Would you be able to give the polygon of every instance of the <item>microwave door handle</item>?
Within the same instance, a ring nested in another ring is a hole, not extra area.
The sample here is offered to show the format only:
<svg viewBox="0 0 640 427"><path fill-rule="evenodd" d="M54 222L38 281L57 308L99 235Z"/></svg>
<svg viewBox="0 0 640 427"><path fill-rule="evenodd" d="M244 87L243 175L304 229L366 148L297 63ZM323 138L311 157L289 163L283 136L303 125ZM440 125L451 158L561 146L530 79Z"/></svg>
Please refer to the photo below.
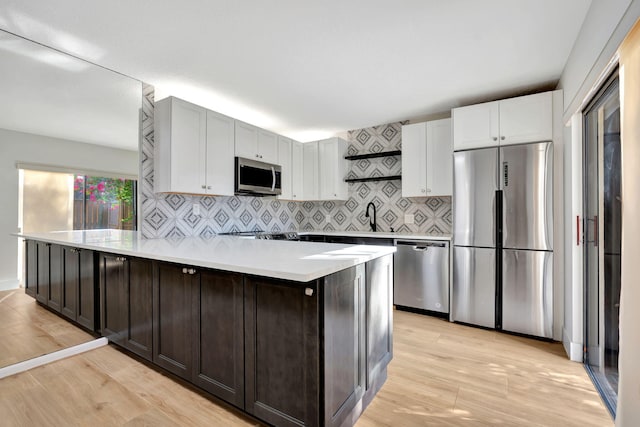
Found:
<svg viewBox="0 0 640 427"><path fill-rule="evenodd" d="M272 184L271 191L273 192L275 190L276 180L276 175L275 170L273 166L271 166L272 176Z"/></svg>

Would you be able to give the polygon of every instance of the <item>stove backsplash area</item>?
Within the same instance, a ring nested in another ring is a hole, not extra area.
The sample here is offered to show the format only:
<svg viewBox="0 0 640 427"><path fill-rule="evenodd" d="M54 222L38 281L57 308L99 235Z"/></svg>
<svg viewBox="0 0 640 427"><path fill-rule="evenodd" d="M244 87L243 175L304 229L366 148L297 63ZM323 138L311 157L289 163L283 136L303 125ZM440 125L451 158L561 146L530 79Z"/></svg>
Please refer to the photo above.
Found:
<svg viewBox="0 0 640 427"><path fill-rule="evenodd" d="M280 201L272 198L246 197L225 197L197 196L178 194L155 194L153 190L153 144L154 86L143 85L144 92L141 119L141 125L143 134L140 158L141 162L140 174L142 178L139 183L141 225L140 230L145 238L196 236L208 237L218 233L249 230L282 231L297 230L304 219L301 203ZM193 215L193 204L199 204L200 215Z"/></svg>
<svg viewBox="0 0 640 427"><path fill-rule="evenodd" d="M450 234L452 227L452 214L451 197L405 198L401 197L401 180L349 183L349 199L344 201L304 202L302 206L304 220L300 227L301 230L347 231L370 231L369 218L365 217L365 210L369 202L373 202L377 209L377 231L388 232L392 227L394 231L439 234ZM360 154L396 150L401 150L401 126L407 122L398 122L348 132L349 154ZM377 158L350 161L349 177L367 177L401 175L401 156L390 156ZM404 223L406 214L413 215L413 224Z"/></svg>
<svg viewBox="0 0 640 427"><path fill-rule="evenodd" d="M401 231L427 233L450 233L452 220L451 201L450 197L406 199L401 197L401 181L386 181L349 184L349 199L345 201L303 202L280 201L272 198L248 197L219 197L176 194L154 194L153 189L153 147L154 87L145 84L141 117L142 139L139 189L141 226L140 230L145 238L196 236L208 237L218 233L251 230L277 231L308 230L369 231L369 218L364 217L367 204L372 201L377 207L378 231ZM365 153L401 149L401 127L403 121L349 132L349 153ZM400 174L401 161L399 156L352 161L349 176L362 177ZM404 214L413 214L414 224L404 224ZM193 214L195 204L199 205L200 215Z"/></svg>

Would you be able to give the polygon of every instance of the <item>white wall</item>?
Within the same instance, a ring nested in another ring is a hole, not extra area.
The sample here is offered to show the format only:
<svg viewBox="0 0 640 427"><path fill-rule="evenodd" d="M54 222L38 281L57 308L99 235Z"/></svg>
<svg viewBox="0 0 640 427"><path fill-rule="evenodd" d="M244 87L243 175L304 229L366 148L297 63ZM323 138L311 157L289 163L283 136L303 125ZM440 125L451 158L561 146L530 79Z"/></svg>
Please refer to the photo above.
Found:
<svg viewBox="0 0 640 427"><path fill-rule="evenodd" d="M627 20L623 18L628 9L637 9L638 0L593 0L584 21L559 82L559 88L564 90L565 123L569 121L572 114L578 110L602 72L617 50L621 42L636 20L632 18L633 12L632 10ZM633 7L629 7L631 3L636 3Z"/></svg>
<svg viewBox="0 0 640 427"><path fill-rule="evenodd" d="M0 129L0 205L2 209L0 216L0 290L18 287L18 238L9 235L17 231L18 219L18 172L16 162L52 165L79 171L101 171L138 176L138 152L110 148Z"/></svg>
<svg viewBox="0 0 640 427"><path fill-rule="evenodd" d="M566 126L565 133L564 189L565 193L565 209L564 218L566 226L565 235L565 299L563 341L566 350L572 360L582 361L583 323L582 245L576 245L576 236L575 217L582 214L582 110L617 61L617 51L622 41L640 16L640 0L593 0L561 77L558 88L564 89L564 121Z"/></svg>

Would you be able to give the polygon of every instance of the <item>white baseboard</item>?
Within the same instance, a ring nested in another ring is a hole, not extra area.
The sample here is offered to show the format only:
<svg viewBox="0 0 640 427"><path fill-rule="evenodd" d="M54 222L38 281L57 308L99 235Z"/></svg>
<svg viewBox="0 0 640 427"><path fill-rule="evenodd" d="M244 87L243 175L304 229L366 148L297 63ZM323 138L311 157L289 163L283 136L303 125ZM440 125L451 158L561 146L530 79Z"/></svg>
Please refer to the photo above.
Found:
<svg viewBox="0 0 640 427"><path fill-rule="evenodd" d="M573 342L569 339L567 331L563 327L563 338L562 340L564 348L570 360L577 362L583 362L583 347L582 343Z"/></svg>
<svg viewBox="0 0 640 427"><path fill-rule="evenodd" d="M20 284L18 280L16 279L11 279L9 280L4 280L0 281L0 291L11 290L18 289Z"/></svg>
<svg viewBox="0 0 640 427"><path fill-rule="evenodd" d="M28 360L4 367L0 369L0 379L26 371L40 366L83 353L106 345L108 344L108 338L102 337L91 341L64 349Z"/></svg>

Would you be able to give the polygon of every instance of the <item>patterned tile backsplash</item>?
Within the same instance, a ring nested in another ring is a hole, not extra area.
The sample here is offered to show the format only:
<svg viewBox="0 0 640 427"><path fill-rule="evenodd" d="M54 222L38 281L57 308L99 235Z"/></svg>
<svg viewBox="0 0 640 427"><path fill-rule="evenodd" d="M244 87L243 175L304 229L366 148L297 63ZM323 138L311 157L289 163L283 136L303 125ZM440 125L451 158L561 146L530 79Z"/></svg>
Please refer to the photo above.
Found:
<svg viewBox="0 0 640 427"><path fill-rule="evenodd" d="M304 202L281 201L272 198L200 196L177 194L154 194L153 189L153 147L154 87L144 84L143 89L143 105L141 117L142 140L139 190L140 200L141 232L146 238L178 236L209 236L223 232L253 230L280 231L295 230L369 231L369 219L365 217L365 208L370 201L376 204L378 231L389 231L392 226L397 231L440 233L450 233L452 220L451 197L410 199L401 197L400 181L386 181L349 184L349 199L344 201ZM349 131L349 154L365 153L401 149L401 122ZM351 162L350 177L363 177L401 174L400 156L358 160ZM404 224L404 214L414 214L414 224ZM193 204L200 204L200 215L193 215ZM326 222L326 215L331 216L331 221Z"/></svg>
<svg viewBox="0 0 640 427"><path fill-rule="evenodd" d="M302 208L305 217L300 230L351 231L370 231L369 218L365 217L365 209L369 202L373 202L377 211L377 231L388 231L392 228L396 231L441 234L451 234L452 218L451 197L405 198L401 197L401 180L349 183L348 201L304 202ZM361 154L397 150L401 150L401 127L405 122L397 122L348 132L348 154ZM348 178L401 175L401 156L390 156L352 161ZM414 224L404 224L404 214L414 214ZM326 215L331 215L331 221L326 222Z"/></svg>

